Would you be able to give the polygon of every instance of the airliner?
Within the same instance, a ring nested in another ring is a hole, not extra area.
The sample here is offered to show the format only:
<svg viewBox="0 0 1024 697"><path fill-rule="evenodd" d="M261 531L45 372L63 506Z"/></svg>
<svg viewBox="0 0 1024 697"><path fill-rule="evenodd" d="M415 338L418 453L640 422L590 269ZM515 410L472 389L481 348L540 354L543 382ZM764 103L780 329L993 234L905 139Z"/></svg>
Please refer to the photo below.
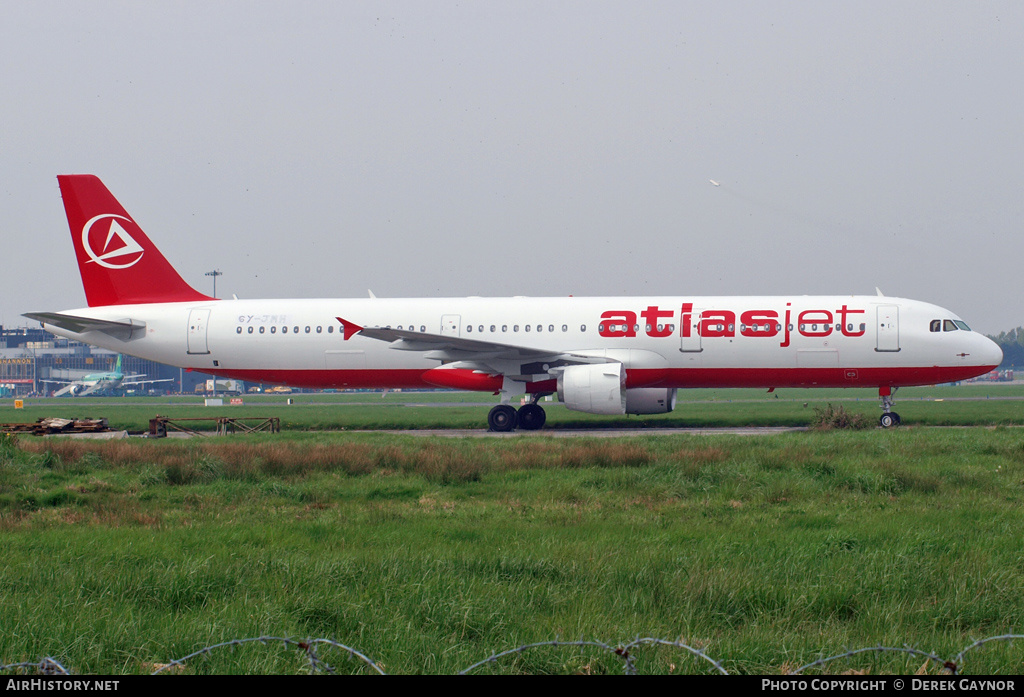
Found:
<svg viewBox="0 0 1024 697"><path fill-rule="evenodd" d="M58 178L88 306L59 312L26 312L51 333L122 353L222 377L307 388L447 388L488 392L500 397L487 416L491 431L542 429L547 415L538 400L553 394L570 410L605 415L668 413L674 409L679 388L867 388L879 390L882 427L898 426L902 418L891 408L898 387L962 381L989 372L1003 360L1000 348L950 311L929 303L881 295L819 296L711 296L492 298L330 299L216 299L194 289L179 274L99 179L92 175L62 175Z"/></svg>
<svg viewBox="0 0 1024 697"><path fill-rule="evenodd" d="M125 388L161 382L173 382L173 379L157 379L143 380L145 374L137 374L125 375L121 370L122 355L118 354L114 371L87 374L75 381L47 379L39 380L45 383L53 383L65 385L53 393L53 397L69 396L76 397L103 394L110 394Z"/></svg>

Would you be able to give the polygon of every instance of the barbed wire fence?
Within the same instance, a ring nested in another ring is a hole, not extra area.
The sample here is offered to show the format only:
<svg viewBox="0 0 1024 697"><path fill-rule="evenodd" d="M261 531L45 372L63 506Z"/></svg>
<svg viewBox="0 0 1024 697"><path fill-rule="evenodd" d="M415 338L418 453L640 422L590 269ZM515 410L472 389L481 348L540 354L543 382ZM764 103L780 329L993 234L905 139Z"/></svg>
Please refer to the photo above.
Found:
<svg viewBox="0 0 1024 697"><path fill-rule="evenodd" d="M622 662L622 669L625 675L638 675L637 660L641 647L656 646L678 649L710 665L711 669L723 675L730 674L720 661L710 656L702 649L691 646L682 641L647 637L614 645L598 640L562 641L558 639L524 645L494 653L458 672L462 676L486 665L496 664L505 658L544 648L592 648L612 655ZM304 640L286 637L262 636L226 641L210 645L164 664L156 664L151 675L181 670L190 660L209 655L218 650L254 644L279 645L284 649L302 651L311 673L336 673L335 668L320 657L318 650L333 648L342 651L348 658L358 660L378 674L387 674L383 666L356 649L330 639L322 638ZM1012 642L1024 638L1021 634L1003 634L974 641L953 657L945 659L934 653L907 646L899 647L876 646L850 650L817 660L790 671L785 675L798 675L807 670L868 653L903 653L933 661L948 675L961 675L966 653L993 642ZM0 665L0 672L19 672L43 675L74 675L61 662L51 657L44 657L37 661Z"/></svg>

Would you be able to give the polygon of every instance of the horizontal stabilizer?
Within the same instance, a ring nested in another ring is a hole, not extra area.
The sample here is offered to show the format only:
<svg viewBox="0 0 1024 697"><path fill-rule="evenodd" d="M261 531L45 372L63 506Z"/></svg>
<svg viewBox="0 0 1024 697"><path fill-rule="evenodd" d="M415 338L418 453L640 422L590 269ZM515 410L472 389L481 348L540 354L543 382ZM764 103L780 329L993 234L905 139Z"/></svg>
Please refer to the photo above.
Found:
<svg viewBox="0 0 1024 697"><path fill-rule="evenodd" d="M97 319L59 313L42 312L40 313L26 313L22 316L69 331L77 333L84 333L92 331L98 331L120 340L127 341L144 335L146 324L140 321L127 318L115 321Z"/></svg>

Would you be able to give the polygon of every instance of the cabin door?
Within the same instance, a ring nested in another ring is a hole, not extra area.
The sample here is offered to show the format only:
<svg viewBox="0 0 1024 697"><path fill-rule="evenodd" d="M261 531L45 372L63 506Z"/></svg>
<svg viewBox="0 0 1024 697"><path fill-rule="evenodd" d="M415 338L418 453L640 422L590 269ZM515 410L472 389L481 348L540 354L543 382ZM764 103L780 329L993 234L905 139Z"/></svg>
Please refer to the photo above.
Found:
<svg viewBox="0 0 1024 697"><path fill-rule="evenodd" d="M187 353L191 355L200 354L209 354L207 335L208 326L211 310L207 309L192 309L189 315L187 341Z"/></svg>
<svg viewBox="0 0 1024 697"><path fill-rule="evenodd" d="M877 336L876 351L883 352L900 352L899 335L899 309L897 305L881 305L877 307L876 322Z"/></svg>

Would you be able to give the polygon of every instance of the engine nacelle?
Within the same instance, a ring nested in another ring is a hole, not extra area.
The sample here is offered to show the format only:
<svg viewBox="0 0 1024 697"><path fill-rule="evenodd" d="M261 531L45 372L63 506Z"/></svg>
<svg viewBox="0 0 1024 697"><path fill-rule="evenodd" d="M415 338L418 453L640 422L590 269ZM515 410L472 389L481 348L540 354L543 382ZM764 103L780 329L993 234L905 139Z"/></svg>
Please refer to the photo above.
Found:
<svg viewBox="0 0 1024 697"><path fill-rule="evenodd" d="M636 388L626 390L626 413L633 414L657 414L673 412L676 404L677 388Z"/></svg>
<svg viewBox="0 0 1024 697"><path fill-rule="evenodd" d="M561 371L557 379L557 391L559 399L568 409L590 413L606 415L624 414L626 410L625 372L620 362L570 366Z"/></svg>

